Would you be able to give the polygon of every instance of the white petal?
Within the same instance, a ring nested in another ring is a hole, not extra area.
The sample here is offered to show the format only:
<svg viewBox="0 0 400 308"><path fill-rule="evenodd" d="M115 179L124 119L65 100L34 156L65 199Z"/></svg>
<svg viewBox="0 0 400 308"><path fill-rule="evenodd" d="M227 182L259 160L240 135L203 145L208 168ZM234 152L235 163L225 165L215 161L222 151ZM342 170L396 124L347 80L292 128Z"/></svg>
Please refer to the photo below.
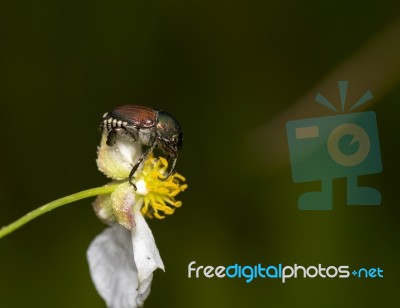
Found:
<svg viewBox="0 0 400 308"><path fill-rule="evenodd" d="M107 195L99 195L95 200L92 205L95 213L99 219L105 223L110 225L114 223L116 219L113 212L111 199L111 195L109 194Z"/></svg>
<svg viewBox="0 0 400 308"><path fill-rule="evenodd" d="M113 213L116 219L121 225L130 230L133 230L135 227L135 219L133 213L133 207L135 203L135 192L133 187L128 182L124 182L115 189L111 196L111 204Z"/></svg>
<svg viewBox="0 0 400 308"><path fill-rule="evenodd" d="M116 138L116 144L115 144L121 154L124 158L130 165L134 165L139 158L141 154L141 148L139 144L134 142L119 138Z"/></svg>
<svg viewBox="0 0 400 308"><path fill-rule="evenodd" d="M134 215L136 226L135 230L132 231L132 243L134 254L135 263L138 270L139 287L138 292L146 297L150 291L150 286L154 271L158 268L164 270L164 266L162 261L152 233L145 219L140 212L142 206L142 202L137 202L134 207Z"/></svg>
<svg viewBox="0 0 400 308"><path fill-rule="evenodd" d="M141 146L137 143L119 138L117 136L115 145L111 146L106 145L107 135L103 134L102 138L101 143L98 149L98 156L96 161L99 169L102 172L108 177L117 180L122 180L128 177L132 167L139 158L142 152L141 150Z"/></svg>
<svg viewBox="0 0 400 308"><path fill-rule="evenodd" d="M97 290L105 301L108 307L117 308L132 308L142 306L144 301L149 293L142 294L138 294L137 290L138 286L138 279L137 270L132 252L131 235L129 231L118 224L106 229L92 241L88 250L87 255L91 276Z"/></svg>

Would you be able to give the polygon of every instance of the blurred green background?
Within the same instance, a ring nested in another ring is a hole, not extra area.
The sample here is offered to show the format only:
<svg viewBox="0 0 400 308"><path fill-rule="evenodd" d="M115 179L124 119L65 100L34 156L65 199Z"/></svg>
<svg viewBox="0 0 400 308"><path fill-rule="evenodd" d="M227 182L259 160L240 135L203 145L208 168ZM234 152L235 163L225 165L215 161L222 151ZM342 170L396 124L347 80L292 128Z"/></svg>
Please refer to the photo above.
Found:
<svg viewBox="0 0 400 308"><path fill-rule="evenodd" d="M337 78L329 75L365 47L400 17L400 5L398 1L152 1L1 1L0 6L0 74L1 130L0 225L5 225L41 204L81 190L102 185L109 181L96 169L95 159L100 137L98 127L102 114L118 105L129 103L160 107L172 113L182 124L185 140L177 168L187 179L190 188L181 195L183 207L163 221L149 221L167 270L156 272L146 307L372 307L398 307L399 269L399 154L400 72L397 68L400 54L388 56L399 43L400 33L395 32L387 45L377 44L382 50L378 56L371 51L368 58L355 70L349 62L347 71L352 76L340 75L341 80L350 80L348 94L357 87L356 96L369 89L378 95L372 106L377 115L384 172L380 174L363 177L361 181L379 189L384 197L380 207L346 207L344 179L334 180L334 209L330 211L298 211L297 198L303 192L320 187L318 183L296 184L292 182L284 126L271 130L264 136L260 129L280 116L284 121L332 113L313 102L316 91L337 93ZM93 238L105 227L92 212L90 198L57 210L34 221L0 241L0 307L105 307L90 280L86 258L86 249ZM193 260L199 265L264 264L339 265L379 267L384 270L384 279L293 279L284 284L277 280L255 280L247 285L243 279L188 279L187 266ZM378 74L367 65L378 60L386 64L380 67L379 83L359 84L364 79ZM288 114L284 111L307 94L302 114ZM318 86L325 77L332 90ZM268 149L278 153L273 158Z"/></svg>

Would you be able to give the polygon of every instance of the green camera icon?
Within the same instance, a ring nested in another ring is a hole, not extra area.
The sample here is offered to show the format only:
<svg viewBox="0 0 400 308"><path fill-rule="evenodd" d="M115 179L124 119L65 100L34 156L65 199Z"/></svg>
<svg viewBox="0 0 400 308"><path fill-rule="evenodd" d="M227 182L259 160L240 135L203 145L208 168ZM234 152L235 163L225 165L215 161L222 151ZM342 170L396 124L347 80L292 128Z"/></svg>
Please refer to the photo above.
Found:
<svg viewBox="0 0 400 308"><path fill-rule="evenodd" d="M382 168L379 139L375 111L361 112L298 120L288 121L286 125L292 175L292 179L296 183L322 180L322 191L308 192L299 197L298 204L300 210L332 210L332 179L347 177L347 205L381 205L381 193L372 187L359 187L357 183L357 176L380 173Z"/></svg>

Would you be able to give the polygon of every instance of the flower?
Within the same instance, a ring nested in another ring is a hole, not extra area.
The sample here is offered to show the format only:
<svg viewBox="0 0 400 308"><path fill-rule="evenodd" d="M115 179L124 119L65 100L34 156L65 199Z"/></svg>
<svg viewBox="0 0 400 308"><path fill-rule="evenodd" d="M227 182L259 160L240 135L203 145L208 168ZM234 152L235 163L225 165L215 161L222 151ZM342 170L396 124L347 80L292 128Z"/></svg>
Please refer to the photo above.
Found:
<svg viewBox="0 0 400 308"><path fill-rule="evenodd" d="M142 153L139 145L117 137L115 146L107 146L106 141L106 134L103 135L98 152L97 164L100 171L113 180L110 184L120 183L111 195L98 196L93 205L96 215L104 222L111 225L94 239L90 245L87 254L91 276L97 290L105 301L108 307L119 308L126 308L141 307L149 294L154 270L158 268L164 270L164 266L151 231L144 217L163 219L166 215L170 215L183 203L175 200L176 196L187 188L184 177L176 173L165 181L158 180L165 175L168 165L167 160L161 157L157 159L151 155L138 169L133 180L137 191L127 180L132 167Z"/></svg>

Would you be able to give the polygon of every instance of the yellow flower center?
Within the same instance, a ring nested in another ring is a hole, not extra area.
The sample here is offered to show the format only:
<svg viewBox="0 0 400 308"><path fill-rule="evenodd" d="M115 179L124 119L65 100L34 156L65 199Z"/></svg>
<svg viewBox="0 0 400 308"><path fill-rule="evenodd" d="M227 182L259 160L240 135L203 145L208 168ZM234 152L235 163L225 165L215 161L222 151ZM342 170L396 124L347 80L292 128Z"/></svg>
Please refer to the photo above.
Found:
<svg viewBox="0 0 400 308"><path fill-rule="evenodd" d="M181 175L177 173L173 174L165 182L159 179L164 177L168 168L168 162L164 157L154 158L151 154L150 157L145 161L144 166L136 178L137 180L136 184L143 180L146 186L147 194L142 195L144 201L141 213L145 216L152 218L154 217L160 219L165 218L165 215L170 215L174 213L174 210L182 205L182 201L176 201L175 198L178 194L186 189L188 185L181 183L185 182L185 178Z"/></svg>

